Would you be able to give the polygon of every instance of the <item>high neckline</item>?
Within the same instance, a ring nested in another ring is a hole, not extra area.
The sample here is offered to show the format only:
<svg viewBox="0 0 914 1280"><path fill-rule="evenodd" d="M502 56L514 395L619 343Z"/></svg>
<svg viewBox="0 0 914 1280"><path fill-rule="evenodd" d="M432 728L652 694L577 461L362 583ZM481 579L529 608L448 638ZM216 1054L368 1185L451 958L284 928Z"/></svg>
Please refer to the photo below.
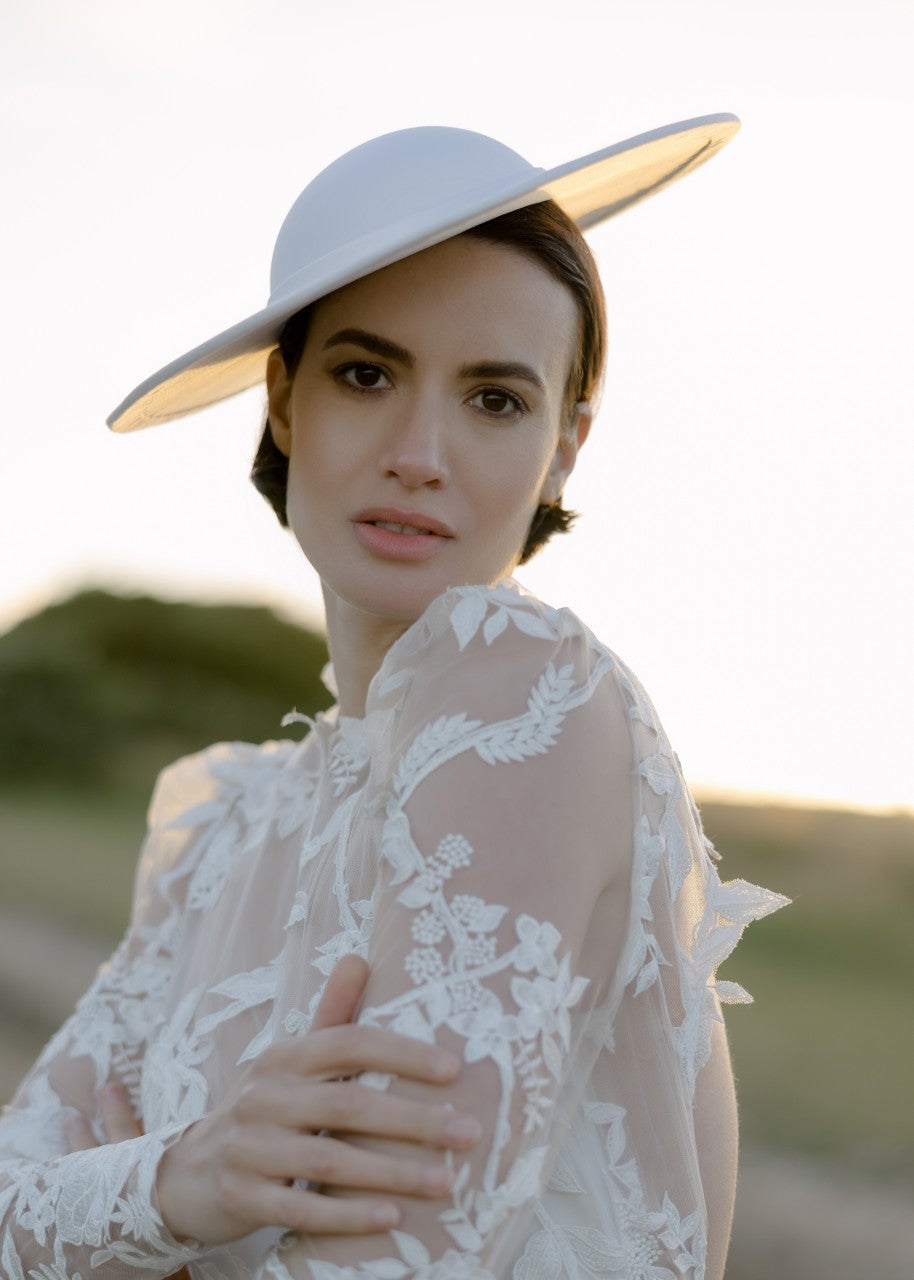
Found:
<svg viewBox="0 0 914 1280"><path fill-rule="evenodd" d="M375 705L380 698L385 697L385 689L398 664L408 655L419 653L448 621L451 611L448 604L456 599L472 594L483 594L504 589L519 597L529 594L512 576L493 584L471 584L449 587L431 600L424 610L389 647L368 686L364 715L342 715L336 705L323 714L325 721L332 727L342 727L345 723L362 724L377 709ZM330 694L338 699L339 693L332 661L327 661L321 673L321 681ZM405 693L405 687L400 683L400 687Z"/></svg>

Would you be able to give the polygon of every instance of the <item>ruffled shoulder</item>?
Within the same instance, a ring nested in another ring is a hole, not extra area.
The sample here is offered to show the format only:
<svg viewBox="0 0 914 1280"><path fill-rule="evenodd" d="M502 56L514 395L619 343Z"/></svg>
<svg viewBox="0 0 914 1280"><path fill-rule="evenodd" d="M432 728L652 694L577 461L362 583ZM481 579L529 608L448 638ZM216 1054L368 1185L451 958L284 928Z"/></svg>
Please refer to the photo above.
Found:
<svg viewBox="0 0 914 1280"><path fill-rule="evenodd" d="M269 741L259 745L241 742L219 743L169 764L158 776L148 810L148 830L137 873L137 908L155 897L202 907L221 886L230 857L240 850L238 813L257 814L264 822L269 809L269 799L298 743Z"/></svg>
<svg viewBox="0 0 914 1280"><path fill-rule="evenodd" d="M667 1007L675 1014L674 1027L681 1064L691 1087L710 1054L712 1025L720 1016L717 1002L750 1003L752 997L737 983L717 980L716 969L733 952L747 925L790 903L784 896L742 880L723 882L718 871L719 855L703 832L700 816L680 766L649 697L630 670L617 660L615 674L627 705L637 763L638 817L635 832L632 920L622 977L636 998L653 988L662 990Z"/></svg>
<svg viewBox="0 0 914 1280"><path fill-rule="evenodd" d="M291 742L272 741L256 744L235 741L218 743L170 763L159 774L154 785L147 816L149 829L159 829L174 825L186 825L184 819L197 811L200 806L217 802L228 803L235 792L282 767L295 745Z"/></svg>

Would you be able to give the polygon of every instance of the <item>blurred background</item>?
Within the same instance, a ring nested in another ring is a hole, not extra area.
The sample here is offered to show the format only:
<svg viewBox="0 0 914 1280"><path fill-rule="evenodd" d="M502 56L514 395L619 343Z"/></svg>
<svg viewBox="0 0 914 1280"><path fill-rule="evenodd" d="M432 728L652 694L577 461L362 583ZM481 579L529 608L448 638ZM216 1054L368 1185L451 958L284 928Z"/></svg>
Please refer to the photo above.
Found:
<svg viewBox="0 0 914 1280"><path fill-rule="evenodd" d="M432 5L406 0L319 7L289 0L6 0L0 8L0 134L6 195L0 215L4 424L0 486L0 1093L2 1101L124 926L147 795L158 767L214 739L277 737L283 711L324 705L318 582L245 478L263 407L257 390L188 420L123 439L107 434L103 418L149 372L264 304L274 233L296 193L325 162L371 135L420 122L487 131L545 168L674 119L734 110L744 130L711 166L591 235L608 294L612 346L602 411L566 497L583 519L518 576L551 603L571 605L640 675L657 703L730 876L750 878L794 897L795 905L751 929L725 973L753 991L757 1005L729 1012L743 1118L743 1171L729 1280L914 1277L914 1138L911 908L914 904L914 627L910 607L912 472L909 158L913 117L914 8L905 0L693 0L538 0Z"/></svg>

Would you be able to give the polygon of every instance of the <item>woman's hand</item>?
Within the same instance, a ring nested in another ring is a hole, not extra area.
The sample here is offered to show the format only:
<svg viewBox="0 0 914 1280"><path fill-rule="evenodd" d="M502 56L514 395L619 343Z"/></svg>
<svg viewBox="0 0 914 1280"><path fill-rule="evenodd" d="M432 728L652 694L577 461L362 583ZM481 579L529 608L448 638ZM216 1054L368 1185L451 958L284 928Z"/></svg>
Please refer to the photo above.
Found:
<svg viewBox="0 0 914 1280"><path fill-rule="evenodd" d="M443 1160L420 1152L414 1157L384 1155L355 1146L327 1133L370 1135L407 1141L420 1147L466 1149L482 1136L478 1122L446 1108L390 1096L346 1078L366 1071L387 1073L427 1083L450 1084L460 1068L457 1057L427 1044L375 1028L350 1025L368 977L368 965L353 955L341 960L330 978L312 1028L306 1036L271 1046L250 1065L231 1099L188 1129L160 1162L157 1187L160 1214L173 1236L215 1246L268 1225L307 1233L364 1234L387 1230L399 1222L399 1210L393 1201L367 1197L333 1197L293 1185L298 1179L333 1188L435 1197L448 1192L453 1178Z"/></svg>
<svg viewBox="0 0 914 1280"><path fill-rule="evenodd" d="M126 1089L118 1084L110 1084L103 1089L99 1097L99 1107L101 1123L107 1144L121 1142L143 1135L143 1130L133 1111ZM81 1115L74 1115L65 1121L65 1132L70 1152L92 1148L99 1145L88 1121Z"/></svg>

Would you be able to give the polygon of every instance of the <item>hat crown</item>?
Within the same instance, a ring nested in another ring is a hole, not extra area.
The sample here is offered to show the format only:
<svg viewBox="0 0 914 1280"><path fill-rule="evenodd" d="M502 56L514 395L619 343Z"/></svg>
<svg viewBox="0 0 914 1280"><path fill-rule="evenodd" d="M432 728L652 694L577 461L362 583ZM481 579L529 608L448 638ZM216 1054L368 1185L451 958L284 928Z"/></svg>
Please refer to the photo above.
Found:
<svg viewBox="0 0 914 1280"><path fill-rule="evenodd" d="M493 188L528 188L542 172L510 148L483 134L455 128L425 126L392 132L366 142L341 156L317 175L294 202L279 231L271 262L271 305L293 291L303 271L312 271L322 261L330 267L335 256L344 250L351 265L359 256L359 244L368 258L376 240L396 226L408 234L411 223L428 235L438 219L444 227L450 221L456 201L469 215L475 207L486 208Z"/></svg>

